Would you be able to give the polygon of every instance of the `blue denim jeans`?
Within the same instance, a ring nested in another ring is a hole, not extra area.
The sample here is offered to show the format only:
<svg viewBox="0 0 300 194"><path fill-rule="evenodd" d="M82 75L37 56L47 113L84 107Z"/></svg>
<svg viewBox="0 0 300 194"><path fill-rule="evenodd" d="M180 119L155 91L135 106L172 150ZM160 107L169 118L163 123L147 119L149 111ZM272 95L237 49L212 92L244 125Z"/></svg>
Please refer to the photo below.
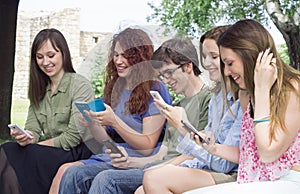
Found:
<svg viewBox="0 0 300 194"><path fill-rule="evenodd" d="M103 171L110 169L114 168L113 167L109 165L79 165L77 166L72 166L67 169L63 175L62 179L60 183L59 194L67 194L65 193L72 194L86 194L88 193L91 186L92 182L96 176L98 174Z"/></svg>
<svg viewBox="0 0 300 194"><path fill-rule="evenodd" d="M64 174L61 181L59 190L59 194L88 194L86 193L93 194L109 194L107 193L114 194L122 194L122 193L126 194L133 193L142 184L144 172L143 169L145 168L131 169L118 169L111 166L99 165L80 165L78 166L72 166L67 169Z"/></svg>
<svg viewBox="0 0 300 194"><path fill-rule="evenodd" d="M112 169L110 170L106 170L101 172L95 177L90 189L89 194L129 194L134 193L137 188L142 185L143 177L144 173L143 169L130 169L122 170Z"/></svg>

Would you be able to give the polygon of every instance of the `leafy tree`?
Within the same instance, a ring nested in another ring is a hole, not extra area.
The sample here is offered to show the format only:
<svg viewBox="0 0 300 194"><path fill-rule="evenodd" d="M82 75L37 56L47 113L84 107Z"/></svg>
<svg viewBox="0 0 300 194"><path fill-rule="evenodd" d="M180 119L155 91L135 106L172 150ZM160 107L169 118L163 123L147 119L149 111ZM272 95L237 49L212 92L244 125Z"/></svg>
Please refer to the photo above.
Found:
<svg viewBox="0 0 300 194"><path fill-rule="evenodd" d="M18 8L19 0L0 0L0 27L1 25L0 35L0 86L0 138L6 139L9 135L9 130L7 126L10 122L11 103L12 95L12 91L14 71L14 62L15 48L16 30L17 12Z"/></svg>
<svg viewBox="0 0 300 194"><path fill-rule="evenodd" d="M247 18L251 18L261 22L261 23L266 25L270 22L273 22L278 29L282 34L286 42L290 60L290 65L299 70L300 70L300 29L299 25L300 21L300 5L299 0L243 0L245 1L237 0L222 0L218 1L210 0L162 0L162 2L157 6L152 3L148 3L154 12L152 15L148 16L148 20L156 19L164 26L168 28L169 31L173 27L181 33L191 35L197 37L203 32L211 28L221 21L228 23L232 23L240 19Z"/></svg>

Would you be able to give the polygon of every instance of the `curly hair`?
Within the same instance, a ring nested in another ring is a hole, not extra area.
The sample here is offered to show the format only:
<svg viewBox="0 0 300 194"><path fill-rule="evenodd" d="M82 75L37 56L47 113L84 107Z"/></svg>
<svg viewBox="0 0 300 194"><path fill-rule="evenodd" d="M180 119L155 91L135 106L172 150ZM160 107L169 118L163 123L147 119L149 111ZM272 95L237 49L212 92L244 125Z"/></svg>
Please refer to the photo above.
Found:
<svg viewBox="0 0 300 194"><path fill-rule="evenodd" d="M131 72L132 79L130 84L133 88L131 95L126 105L126 110L131 114L144 113L148 108L148 102L151 97L149 92L153 84L158 84L158 82L154 80L156 74L154 70L151 65L150 60L153 54L154 50L153 44L151 40L147 34L143 30L139 29L126 28L126 29L117 34L113 36L109 53L108 63L106 67L105 77L104 98L105 102L110 105L114 108L118 104L120 100L120 95L124 88L126 81L124 78L119 77L116 67L113 60L115 48L117 43L121 46L124 53L123 55L127 60L130 66L135 66Z"/></svg>

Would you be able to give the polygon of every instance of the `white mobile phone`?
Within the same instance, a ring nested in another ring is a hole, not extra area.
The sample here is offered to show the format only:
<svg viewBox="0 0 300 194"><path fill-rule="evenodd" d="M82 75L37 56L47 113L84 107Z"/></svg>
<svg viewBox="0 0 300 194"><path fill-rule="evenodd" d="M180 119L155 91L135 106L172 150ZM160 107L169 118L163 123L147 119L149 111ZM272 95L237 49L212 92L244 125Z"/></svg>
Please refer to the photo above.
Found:
<svg viewBox="0 0 300 194"><path fill-rule="evenodd" d="M106 139L108 140L104 140L103 143L107 148L111 150L112 153L117 153L121 155L121 157L125 157L125 156L117 146L111 139Z"/></svg>
<svg viewBox="0 0 300 194"><path fill-rule="evenodd" d="M85 110L89 111L90 109L90 108L87 102L75 102L75 104L78 109L84 117L86 121L91 122L92 120L88 117L84 111Z"/></svg>
<svg viewBox="0 0 300 194"><path fill-rule="evenodd" d="M158 91L150 90L150 93L153 98L160 100L164 102L164 101L159 92Z"/></svg>
<svg viewBox="0 0 300 194"><path fill-rule="evenodd" d="M181 122L186 128L189 132L192 132L199 136L199 139L201 143L204 143L209 144L209 142L204 139L198 131L198 130L195 129L193 125L192 125L188 122L184 122L182 119Z"/></svg>
<svg viewBox="0 0 300 194"><path fill-rule="evenodd" d="M32 139L33 138L28 132L18 125L16 124L9 124L8 127L13 130L17 130L23 134L25 134L30 138Z"/></svg>

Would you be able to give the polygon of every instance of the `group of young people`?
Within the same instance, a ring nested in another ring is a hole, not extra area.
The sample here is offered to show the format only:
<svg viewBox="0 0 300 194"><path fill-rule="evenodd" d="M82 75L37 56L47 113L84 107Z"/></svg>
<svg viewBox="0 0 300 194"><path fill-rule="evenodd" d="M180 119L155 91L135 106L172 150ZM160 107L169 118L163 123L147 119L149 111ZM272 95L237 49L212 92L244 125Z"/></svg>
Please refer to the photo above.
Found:
<svg viewBox="0 0 300 194"><path fill-rule="evenodd" d="M297 118L300 112L300 73L282 61L277 51L271 35L260 23L250 19L245 19L230 25L216 27L203 34L200 39L200 58L193 43L188 38L170 38L154 51L153 44L147 33L140 29L127 28L112 37L105 74L105 83L103 99L106 110L101 112L85 111L93 122L87 122L74 105L76 101L91 101L94 97L91 85L88 80L74 72L67 43L62 34L57 29L44 29L37 34L32 45L31 55L29 97L30 103L25 129L31 134L31 138L17 131L10 132L17 141L2 144L0 148L0 193L62 193L185 193L273 193L292 192L300 189L300 122ZM115 141L124 156L107 149L101 142L108 139ZM179 102L174 104L166 86L170 86L175 93L185 95ZM201 77L200 64L208 73L213 85L209 87ZM158 91L164 100L154 99L150 94L151 90ZM182 123L191 124L199 133L191 132L188 126Z"/></svg>

